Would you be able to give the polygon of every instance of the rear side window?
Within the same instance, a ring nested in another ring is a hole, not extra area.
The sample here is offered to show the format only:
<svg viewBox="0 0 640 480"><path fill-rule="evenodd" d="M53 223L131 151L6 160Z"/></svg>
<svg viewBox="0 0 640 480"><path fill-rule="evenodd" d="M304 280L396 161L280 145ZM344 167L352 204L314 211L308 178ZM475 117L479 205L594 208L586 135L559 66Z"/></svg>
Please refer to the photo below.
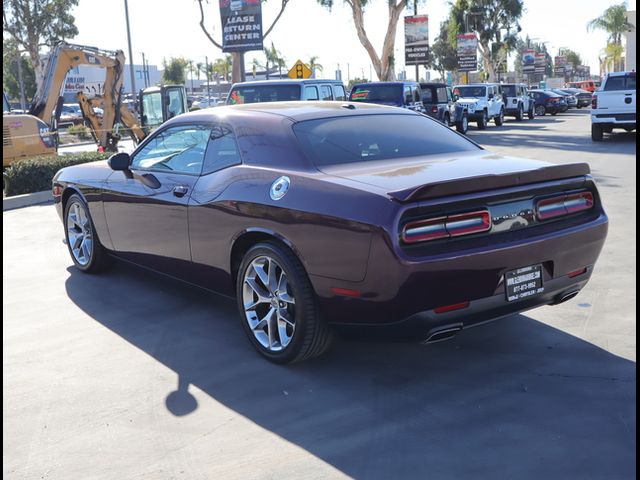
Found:
<svg viewBox="0 0 640 480"><path fill-rule="evenodd" d="M335 100L340 101L342 101L346 100L346 93L344 87L341 85L333 85Z"/></svg>
<svg viewBox="0 0 640 480"><path fill-rule="evenodd" d="M230 127L226 125L221 124L213 127L210 134L205 156L202 174L206 174L214 172L230 166L240 164L241 160L234 133Z"/></svg>
<svg viewBox="0 0 640 480"><path fill-rule="evenodd" d="M329 85L321 85L320 88L321 96L321 100L333 100L333 98L331 88Z"/></svg>
<svg viewBox="0 0 640 480"><path fill-rule="evenodd" d="M629 74L630 75L618 76L613 76L608 78L604 86L604 91L634 90L636 89L636 76Z"/></svg>
<svg viewBox="0 0 640 480"><path fill-rule="evenodd" d="M356 115L305 121L294 124L293 129L305 153L317 167L372 161L396 159L477 150L477 146L438 123L422 115L387 114L385 115Z"/></svg>
<svg viewBox="0 0 640 480"><path fill-rule="evenodd" d="M308 100L319 100L319 96L317 87L313 86L306 86L305 89L305 99Z"/></svg>
<svg viewBox="0 0 640 480"><path fill-rule="evenodd" d="M437 89L437 95L438 103L447 103L448 99L447 94L447 89L444 87L440 87L438 88Z"/></svg>

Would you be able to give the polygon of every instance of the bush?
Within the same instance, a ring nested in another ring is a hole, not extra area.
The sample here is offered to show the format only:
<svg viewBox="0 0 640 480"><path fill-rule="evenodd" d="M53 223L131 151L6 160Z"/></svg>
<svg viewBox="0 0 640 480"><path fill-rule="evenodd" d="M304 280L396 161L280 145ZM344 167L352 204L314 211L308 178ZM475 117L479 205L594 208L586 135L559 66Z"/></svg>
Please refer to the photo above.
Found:
<svg viewBox="0 0 640 480"><path fill-rule="evenodd" d="M85 152L84 153L56 156L46 156L34 157L18 161L12 164L4 173L4 188L6 196L11 196L47 190L51 190L52 186L52 180L57 171L64 167L91 162L108 158L111 153Z"/></svg>
<svg viewBox="0 0 640 480"><path fill-rule="evenodd" d="M72 125L67 130L70 135L75 135L81 140L86 140L91 138L91 133L88 127L81 125Z"/></svg>

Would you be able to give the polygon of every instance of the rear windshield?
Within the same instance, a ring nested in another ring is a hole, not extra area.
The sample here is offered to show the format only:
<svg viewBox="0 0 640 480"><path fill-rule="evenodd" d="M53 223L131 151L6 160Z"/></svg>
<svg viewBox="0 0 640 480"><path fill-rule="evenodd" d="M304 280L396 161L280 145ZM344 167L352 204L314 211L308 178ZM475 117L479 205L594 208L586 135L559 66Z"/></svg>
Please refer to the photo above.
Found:
<svg viewBox="0 0 640 480"><path fill-rule="evenodd" d="M435 98L436 98L435 93L435 88L431 87L421 87L422 95L422 101L425 103L436 103Z"/></svg>
<svg viewBox="0 0 640 480"><path fill-rule="evenodd" d="M609 77L606 82L604 86L604 91L632 90L636 89L636 74L626 74L628 75L615 76Z"/></svg>
<svg viewBox="0 0 640 480"><path fill-rule="evenodd" d="M364 85L362 86L355 86L352 90L350 96L350 101L377 102L401 102L403 98L402 94L403 92L401 85Z"/></svg>
<svg viewBox="0 0 640 480"><path fill-rule="evenodd" d="M291 101L301 100L300 85L260 85L258 86L241 86L233 88L229 95L228 100L228 104L261 103L268 102Z"/></svg>
<svg viewBox="0 0 640 480"><path fill-rule="evenodd" d="M421 115L393 114L382 115L357 115L305 121L294 124L293 129L306 154L317 167L372 161L387 160L478 150L477 146L439 123Z"/></svg>
<svg viewBox="0 0 640 480"><path fill-rule="evenodd" d="M517 96L516 91L516 86L514 85L502 85L502 89L505 94L510 97L514 97Z"/></svg>
<svg viewBox="0 0 640 480"><path fill-rule="evenodd" d="M480 86L456 86L453 93L457 93L461 97L484 97L486 93L486 87Z"/></svg>

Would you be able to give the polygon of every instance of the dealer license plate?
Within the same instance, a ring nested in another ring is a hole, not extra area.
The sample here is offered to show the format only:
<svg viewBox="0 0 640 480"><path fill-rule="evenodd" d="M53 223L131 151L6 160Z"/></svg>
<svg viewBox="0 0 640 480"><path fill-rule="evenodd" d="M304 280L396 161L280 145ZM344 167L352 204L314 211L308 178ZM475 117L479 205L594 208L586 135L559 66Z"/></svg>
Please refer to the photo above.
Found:
<svg viewBox="0 0 640 480"><path fill-rule="evenodd" d="M538 264L517 269L506 273L505 276L506 296L508 302L519 300L545 292L542 281L542 265Z"/></svg>

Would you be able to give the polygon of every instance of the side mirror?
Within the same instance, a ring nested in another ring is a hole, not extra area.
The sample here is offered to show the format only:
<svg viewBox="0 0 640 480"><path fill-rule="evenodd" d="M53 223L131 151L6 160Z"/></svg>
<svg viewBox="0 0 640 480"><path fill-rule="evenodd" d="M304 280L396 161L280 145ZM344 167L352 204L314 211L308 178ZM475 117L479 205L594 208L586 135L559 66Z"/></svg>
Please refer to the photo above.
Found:
<svg viewBox="0 0 640 480"><path fill-rule="evenodd" d="M111 169L115 171L125 171L129 170L129 167L131 162L131 158L129 154L125 152L114 153L108 160L108 163Z"/></svg>

